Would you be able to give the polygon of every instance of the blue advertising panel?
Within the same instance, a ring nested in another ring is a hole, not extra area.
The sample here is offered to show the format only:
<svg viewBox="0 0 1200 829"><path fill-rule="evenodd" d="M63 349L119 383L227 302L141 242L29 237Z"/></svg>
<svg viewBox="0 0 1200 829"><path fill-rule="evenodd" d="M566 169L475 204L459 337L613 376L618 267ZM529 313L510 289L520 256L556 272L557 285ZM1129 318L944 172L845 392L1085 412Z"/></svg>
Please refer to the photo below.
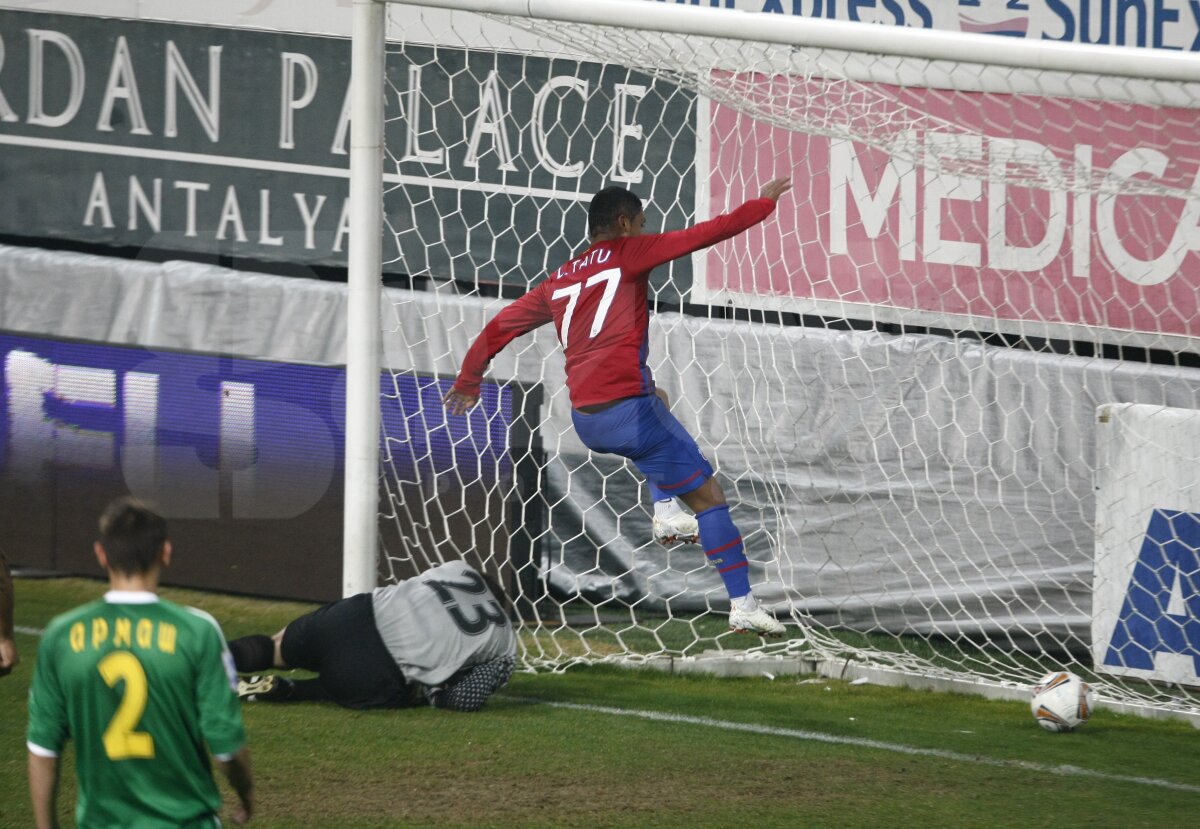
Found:
<svg viewBox="0 0 1200 829"><path fill-rule="evenodd" d="M345 369L0 334L0 515L0 541L17 563L85 573L95 519L107 499L126 492L154 502L170 520L177 547L179 532L204 540L204 565L182 554L182 583L280 595L325 597L340 578ZM382 446L394 497L437 498L440 490L474 493L477 499L508 491L514 472L512 440L518 388L485 383L480 404L466 417L447 418L440 400L453 379L384 371L380 379L383 431ZM288 562L321 584L273 584L279 562Z"/></svg>
<svg viewBox="0 0 1200 829"><path fill-rule="evenodd" d="M1151 672L1155 670L1155 657L1159 654L1176 654L1192 659L1192 676L1200 679L1200 515L1177 510L1155 509L1151 516L1109 644L1104 662L1106 668L1131 668Z"/></svg>

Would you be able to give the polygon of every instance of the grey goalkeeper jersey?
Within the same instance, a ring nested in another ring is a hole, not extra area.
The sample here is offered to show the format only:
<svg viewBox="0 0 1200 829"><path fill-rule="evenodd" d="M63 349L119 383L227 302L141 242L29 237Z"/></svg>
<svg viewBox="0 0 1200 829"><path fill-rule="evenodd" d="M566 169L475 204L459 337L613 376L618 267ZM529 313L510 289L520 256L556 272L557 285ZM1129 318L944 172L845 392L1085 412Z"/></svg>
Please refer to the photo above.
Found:
<svg viewBox="0 0 1200 829"><path fill-rule="evenodd" d="M516 656L516 636L505 612L478 572L462 561L440 565L404 582L375 589L372 594L375 621L383 642L408 680L438 686L459 671L497 658Z"/></svg>

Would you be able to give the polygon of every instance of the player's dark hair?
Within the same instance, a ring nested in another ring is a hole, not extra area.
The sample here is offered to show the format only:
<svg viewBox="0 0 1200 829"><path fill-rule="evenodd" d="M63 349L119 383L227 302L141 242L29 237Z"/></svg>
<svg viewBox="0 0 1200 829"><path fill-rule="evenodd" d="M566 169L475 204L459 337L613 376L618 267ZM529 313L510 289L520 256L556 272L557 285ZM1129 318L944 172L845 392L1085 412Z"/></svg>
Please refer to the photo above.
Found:
<svg viewBox="0 0 1200 829"><path fill-rule="evenodd" d="M103 512L99 520L99 540L107 557L109 569L129 575L145 573L151 570L158 561L159 554L167 540L166 520L150 506L132 497L126 496L112 501Z"/></svg>
<svg viewBox="0 0 1200 829"><path fill-rule="evenodd" d="M615 225L619 217L623 215L631 221L643 210L641 199L627 189L617 186L609 186L597 192L590 202L588 217L589 234L593 236L601 232L607 231Z"/></svg>

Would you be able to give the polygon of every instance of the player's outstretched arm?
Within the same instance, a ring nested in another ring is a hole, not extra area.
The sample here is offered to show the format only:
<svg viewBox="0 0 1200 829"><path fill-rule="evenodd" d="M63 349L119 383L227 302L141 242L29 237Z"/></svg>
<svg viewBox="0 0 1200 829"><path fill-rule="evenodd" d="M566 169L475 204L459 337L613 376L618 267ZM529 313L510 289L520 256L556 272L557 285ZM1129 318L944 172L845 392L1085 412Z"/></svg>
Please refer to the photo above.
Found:
<svg viewBox="0 0 1200 829"><path fill-rule="evenodd" d="M453 387L443 398L443 403L450 415L463 415L478 402L480 385L487 367L495 355L517 337L553 320L553 316L542 286L543 282L499 312L484 328L469 348Z"/></svg>
<svg viewBox="0 0 1200 829"><path fill-rule="evenodd" d="M685 229L635 238L628 243L625 250L626 264L639 271L645 271L730 238L765 220L775 209L780 197L792 188L790 178L777 178L766 184L761 190L758 198L750 200L730 212Z"/></svg>
<svg viewBox="0 0 1200 829"><path fill-rule="evenodd" d="M59 761L57 757L41 756L30 752L28 766L29 784L36 829L58 829L59 825L56 810L56 795L59 773Z"/></svg>
<svg viewBox="0 0 1200 829"><path fill-rule="evenodd" d="M476 405L479 399L479 395L472 395L452 387L444 396L442 400L444 406L449 414L457 416L464 414Z"/></svg>
<svg viewBox="0 0 1200 829"><path fill-rule="evenodd" d="M792 188L792 182L788 177L774 179L763 187L760 193L760 198L770 199L777 203L780 197Z"/></svg>
<svg viewBox="0 0 1200 829"><path fill-rule="evenodd" d="M240 750L233 755L228 761L216 760L219 766L239 798L239 804L234 808L233 821L239 825L244 824L250 820L254 812L253 782L248 747L243 746Z"/></svg>

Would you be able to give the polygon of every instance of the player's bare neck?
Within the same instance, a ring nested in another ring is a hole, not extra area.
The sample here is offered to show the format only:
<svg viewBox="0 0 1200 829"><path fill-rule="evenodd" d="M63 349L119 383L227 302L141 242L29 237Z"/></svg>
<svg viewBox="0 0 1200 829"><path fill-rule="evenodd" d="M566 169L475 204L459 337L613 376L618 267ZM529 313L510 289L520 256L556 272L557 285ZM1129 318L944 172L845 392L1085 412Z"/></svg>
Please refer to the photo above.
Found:
<svg viewBox="0 0 1200 829"><path fill-rule="evenodd" d="M157 592L159 584L160 569L156 567L149 571L140 573L126 573L109 569L110 589L120 591L147 592Z"/></svg>

